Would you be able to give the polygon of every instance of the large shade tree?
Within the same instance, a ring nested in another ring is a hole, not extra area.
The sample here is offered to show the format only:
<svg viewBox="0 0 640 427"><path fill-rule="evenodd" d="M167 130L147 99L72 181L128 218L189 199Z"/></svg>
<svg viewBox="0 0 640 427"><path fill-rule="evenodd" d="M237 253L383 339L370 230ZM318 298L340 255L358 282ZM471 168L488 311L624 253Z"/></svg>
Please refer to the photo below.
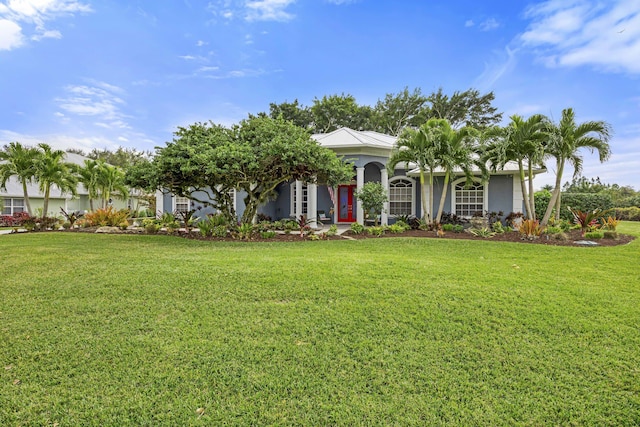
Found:
<svg viewBox="0 0 640 427"><path fill-rule="evenodd" d="M556 176L555 185L550 202L540 224L546 225L554 209L556 210L556 218L559 218L561 205L561 186L564 169L567 163L574 167L574 178L581 175L583 161L580 151L583 147L598 152L600 162L607 161L611 153L608 142L612 134L611 126L603 121L589 121L577 124L575 120L575 111L571 108L563 109L560 121L551 128L549 142L545 150L556 159Z"/></svg>
<svg viewBox="0 0 640 427"><path fill-rule="evenodd" d="M234 189L244 191L245 210L241 220L244 224L252 222L259 206L275 196L278 185L293 180L298 180L334 185L351 180L353 173L352 166L342 161L331 151L322 147L303 129L280 117L274 119L266 116L248 118L232 128L228 128L212 123L197 123L185 128L179 128L172 142L167 143L166 147L158 148L152 162L129 170L128 181L136 187L163 189L217 209L227 216L230 221L235 221L231 193ZM144 165L150 170L143 170Z"/></svg>
<svg viewBox="0 0 640 427"><path fill-rule="evenodd" d="M28 213L32 216L32 212L28 192L28 184L34 181L36 174L36 160L39 155L38 149L31 147L27 147L18 142L12 142L5 146L0 153L0 188L6 189L6 183L12 176L16 177L18 181L22 186L25 205Z"/></svg>
<svg viewBox="0 0 640 427"><path fill-rule="evenodd" d="M519 115L511 115L509 124L504 127L492 127L484 131L483 136L487 142L484 153L483 159L494 170L504 168L508 162L517 162L522 194L527 219L535 219L535 206L533 186L534 167L544 167L545 149L546 141L550 138L547 132L549 122L545 116L538 114L525 119Z"/></svg>

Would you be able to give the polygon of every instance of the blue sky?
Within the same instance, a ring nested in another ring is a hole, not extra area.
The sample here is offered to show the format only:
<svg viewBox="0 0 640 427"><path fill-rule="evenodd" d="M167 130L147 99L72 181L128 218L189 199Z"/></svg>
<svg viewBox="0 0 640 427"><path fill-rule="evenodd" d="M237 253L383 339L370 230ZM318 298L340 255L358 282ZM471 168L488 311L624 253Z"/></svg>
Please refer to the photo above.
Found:
<svg viewBox="0 0 640 427"><path fill-rule="evenodd" d="M248 114L268 110L269 103L298 100L308 106L316 96L351 93L359 103L372 105L387 93L420 87L427 94L442 87L446 93L472 88L496 93L495 105L506 115L543 113L557 120L563 108L574 107L578 121L605 120L614 127L611 161L600 164L596 156L584 151L584 175L640 188L640 0L557 0L525 2L500 0L429 2L421 0L166 0L160 1L0 0L0 145L14 140L29 144L46 142L57 148L116 148L120 146L149 150L170 140L175 127L208 120L229 125L245 118ZM536 180L538 186L553 182L553 164L549 164L550 173Z"/></svg>

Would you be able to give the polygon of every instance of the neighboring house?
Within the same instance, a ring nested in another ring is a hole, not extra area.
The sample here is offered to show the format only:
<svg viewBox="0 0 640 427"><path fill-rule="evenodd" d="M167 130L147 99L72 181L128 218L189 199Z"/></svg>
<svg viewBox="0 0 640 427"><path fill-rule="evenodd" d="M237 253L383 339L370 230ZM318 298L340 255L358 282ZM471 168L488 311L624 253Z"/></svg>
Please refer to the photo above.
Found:
<svg viewBox="0 0 640 427"><path fill-rule="evenodd" d="M276 199L259 208L258 213L270 216L274 220L305 215L312 220L346 224L355 222L364 223L364 213L354 194L367 182L382 182L390 198L380 218L382 224L387 224L399 215L413 215L421 218L421 193L418 170L412 165L399 164L390 177L386 167L396 141L395 137L371 131L357 131L347 128L341 128L330 133L311 135L314 140L354 164L354 177L351 182L330 189L325 186L296 181L281 185L277 189L278 195ZM504 169L491 174L489 180L481 182L479 170L472 185L467 185L463 174L452 177L446 197L444 212L450 212L462 217L470 217L477 212L523 212L523 199L517 163L508 163ZM161 213L197 209L200 215L212 212L211 208L205 208L189 199L158 191L156 195L156 205ZM434 188L432 216L435 217L439 204L444 180L444 172L436 172L434 178ZM244 210L243 194L239 191L234 198L234 206L239 218ZM546 169L535 169L534 174L543 173Z"/></svg>
<svg viewBox="0 0 640 427"><path fill-rule="evenodd" d="M87 191L82 184L78 184L77 193L75 197L68 193L62 194L59 189L55 185L51 187L48 210L48 216L59 216L61 213L60 208L64 209L68 212L76 211L85 212L89 211L90 205ZM15 177L11 177L6 184L6 189L0 189L0 197L3 201L2 215L10 215L21 212L27 212L22 185ZM43 193L40 190L37 182L32 182L27 185L28 194L32 212L35 215L38 211L43 209L44 199ZM137 201L137 197L131 197L125 201L113 199L111 204L116 208L134 208ZM65 153L65 162L72 163L83 166L85 161L90 158L73 153ZM100 202L94 199L94 208L99 207Z"/></svg>

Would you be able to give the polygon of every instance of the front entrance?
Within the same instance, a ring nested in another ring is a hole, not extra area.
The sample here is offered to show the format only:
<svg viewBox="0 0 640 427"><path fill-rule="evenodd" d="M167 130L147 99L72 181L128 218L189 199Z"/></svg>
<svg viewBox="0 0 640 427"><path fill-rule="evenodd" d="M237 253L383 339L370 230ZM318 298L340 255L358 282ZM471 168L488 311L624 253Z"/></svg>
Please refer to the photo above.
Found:
<svg viewBox="0 0 640 427"><path fill-rule="evenodd" d="M355 201L356 200L355 195L356 185L339 185L338 188L338 222L356 222Z"/></svg>

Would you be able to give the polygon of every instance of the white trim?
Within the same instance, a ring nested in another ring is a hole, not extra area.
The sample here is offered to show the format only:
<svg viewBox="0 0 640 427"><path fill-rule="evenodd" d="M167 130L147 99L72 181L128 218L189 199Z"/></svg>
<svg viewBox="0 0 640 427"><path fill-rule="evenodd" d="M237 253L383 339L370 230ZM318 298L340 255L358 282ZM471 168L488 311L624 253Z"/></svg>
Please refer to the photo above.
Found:
<svg viewBox="0 0 640 427"><path fill-rule="evenodd" d="M466 181L464 177L451 182L450 194L451 204L451 213L456 214L456 192L455 188L458 183ZM488 181L483 182L480 178L475 177L471 180L476 183L481 183L483 186L483 207L482 212L488 211L488 193L489 195Z"/></svg>
<svg viewBox="0 0 640 427"><path fill-rule="evenodd" d="M359 192L364 185L365 169L364 167L356 167L356 191ZM364 210L363 212L362 204L358 202L356 197L354 197L353 203L357 203L357 208L356 213L357 211L356 221L360 224L364 225Z"/></svg>
<svg viewBox="0 0 640 427"><path fill-rule="evenodd" d="M410 177L402 175L398 175L400 176L395 176L389 179L388 186L388 190L389 200L391 197L391 191L392 184L396 181L403 180L411 182L411 202L410 215L416 216L416 190L417 184L416 180ZM396 215L389 214L390 217L396 217ZM391 201L389 201L388 204L390 212L390 205Z"/></svg>
<svg viewBox="0 0 640 427"><path fill-rule="evenodd" d="M307 216L310 222L310 227L315 229L317 226L317 185L312 183L307 185L307 204L308 210Z"/></svg>
<svg viewBox="0 0 640 427"><path fill-rule="evenodd" d="M165 212L164 211L164 195L162 191L158 190L156 190L156 196L155 194L156 200L156 210L155 214L156 216L160 215Z"/></svg>
<svg viewBox="0 0 640 427"><path fill-rule="evenodd" d="M387 195L387 201L384 202L382 211L381 216L381 225L388 225L389 201L390 190L389 183L388 172L385 166L380 170L381 174L381 182L386 195Z"/></svg>
<svg viewBox="0 0 640 427"><path fill-rule="evenodd" d="M3 197L3 208L0 212L1 215L11 215L22 212L27 212L26 205L24 197ZM17 205L15 204L15 200L22 200L22 205ZM18 208L22 210L16 211L15 209ZM6 202L11 201L8 206ZM7 210L10 212L5 213L5 210Z"/></svg>

